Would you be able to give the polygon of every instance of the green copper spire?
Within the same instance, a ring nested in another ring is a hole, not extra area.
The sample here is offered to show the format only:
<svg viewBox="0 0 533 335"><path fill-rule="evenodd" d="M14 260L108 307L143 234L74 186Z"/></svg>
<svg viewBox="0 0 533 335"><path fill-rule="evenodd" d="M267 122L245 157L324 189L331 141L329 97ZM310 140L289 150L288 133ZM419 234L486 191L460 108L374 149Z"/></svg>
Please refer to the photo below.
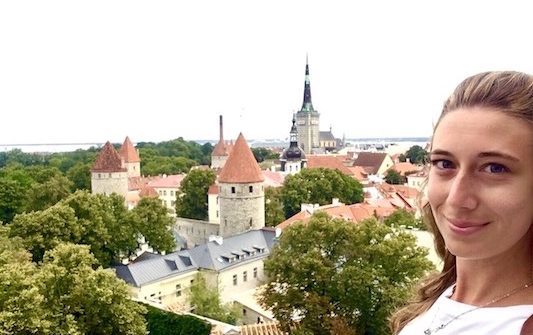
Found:
<svg viewBox="0 0 533 335"><path fill-rule="evenodd" d="M308 57L306 54L306 63L305 76L304 93L304 97L302 106L301 111L306 112L313 112L314 110L311 99L311 92L310 83L309 70Z"/></svg>

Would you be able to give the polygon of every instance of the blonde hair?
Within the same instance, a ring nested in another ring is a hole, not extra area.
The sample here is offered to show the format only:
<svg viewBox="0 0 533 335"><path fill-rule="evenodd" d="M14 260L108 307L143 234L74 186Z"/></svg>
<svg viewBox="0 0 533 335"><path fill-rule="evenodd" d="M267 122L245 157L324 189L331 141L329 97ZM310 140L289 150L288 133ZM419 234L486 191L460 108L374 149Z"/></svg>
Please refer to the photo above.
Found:
<svg viewBox="0 0 533 335"><path fill-rule="evenodd" d="M450 97L445 101L443 109L435 128L436 129L445 115L458 109L480 107L501 112L533 124L533 76L524 73L511 71L485 72L467 78L459 84ZM420 285L415 298L411 303L397 311L391 318L391 327L393 334L397 334L406 324L428 309L443 292L456 281L456 257L446 249L444 240L436 225L430 206L426 204L423 208L423 214L424 220L429 229L433 233L436 252L443 261L443 268L441 272L430 276Z"/></svg>

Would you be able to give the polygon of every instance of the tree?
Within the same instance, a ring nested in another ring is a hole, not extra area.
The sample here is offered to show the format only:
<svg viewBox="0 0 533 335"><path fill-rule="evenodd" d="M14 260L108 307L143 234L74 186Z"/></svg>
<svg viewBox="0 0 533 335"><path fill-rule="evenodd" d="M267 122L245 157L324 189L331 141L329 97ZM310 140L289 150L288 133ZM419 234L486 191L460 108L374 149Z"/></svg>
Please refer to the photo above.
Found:
<svg viewBox="0 0 533 335"><path fill-rule="evenodd" d="M385 176L385 181L389 184L394 184L399 185L404 183L404 178L406 177L401 176L396 170L392 169L391 169L389 170L388 170Z"/></svg>
<svg viewBox="0 0 533 335"><path fill-rule="evenodd" d="M73 184L72 191L80 190L91 190L91 171L90 173L91 163L80 163L78 162L68 170L67 175L69 179Z"/></svg>
<svg viewBox="0 0 533 335"><path fill-rule="evenodd" d="M428 155L427 151L425 151L422 147L418 145L414 145L406 152L405 156L409 159L411 163L416 164L424 164Z"/></svg>
<svg viewBox="0 0 533 335"><path fill-rule="evenodd" d="M407 158L405 154L403 154L403 153L399 155L398 158L399 162L406 162L406 158Z"/></svg>
<svg viewBox="0 0 533 335"><path fill-rule="evenodd" d="M162 205L161 201L156 198L142 198L136 207L132 210L136 221L139 232L145 237L151 247L160 251L172 252L176 246L175 240L171 232L172 226L174 221L168 214L166 207ZM160 234L165 231L169 233L163 234Z"/></svg>
<svg viewBox="0 0 533 335"><path fill-rule="evenodd" d="M251 149L254 156L257 162L260 163L266 160L279 158L279 154L274 152L271 150L267 148L261 147L252 147Z"/></svg>
<svg viewBox="0 0 533 335"><path fill-rule="evenodd" d="M177 193L176 206L176 216L181 217L202 220L206 220L208 217L208 189L216 181L216 174L211 170L205 170L195 169L190 171L188 175L182 180L180 189Z"/></svg>
<svg viewBox="0 0 533 335"><path fill-rule="evenodd" d="M86 191L78 191L55 205L44 210L18 215L10 226L9 236L21 238L25 247L32 253L34 260L40 261L45 252L64 242L88 245L101 266L107 267L114 261L130 255L138 246L137 240L140 235L146 234L155 250L171 251L174 239L169 226L170 220L162 210L161 206L156 206L150 201L142 202L141 208L135 211L128 211L124 204L124 197L114 194L108 196L100 194L96 195L91 194Z"/></svg>
<svg viewBox="0 0 533 335"><path fill-rule="evenodd" d="M417 247L413 236L379 223L373 218L357 224L339 219L333 219L324 213L316 213L307 224L301 223L293 225L284 231L269 257L265 262L265 270L269 279L260 296L260 302L265 308L269 308L286 331L292 324L292 319L296 314L300 317L298 325L301 332L311 334L334 334L335 329L351 328L358 334L388 334L388 318L391 312L408 297L413 286L421 276L431 269L431 263L426 259L427 251Z"/></svg>
<svg viewBox="0 0 533 335"><path fill-rule="evenodd" d="M27 188L23 185L17 181L9 178L4 177L0 177L0 221L6 224L11 222L15 216L15 215L23 212L26 205L26 196Z"/></svg>
<svg viewBox="0 0 533 335"><path fill-rule="evenodd" d="M28 200L26 208L26 211L31 211L42 210L54 205L71 194L71 190L73 186L71 181L67 178L58 174L41 183L37 183L33 184L28 193Z"/></svg>
<svg viewBox="0 0 533 335"><path fill-rule="evenodd" d="M282 201L281 200L281 188L267 187L265 190L265 225L271 227L272 227L277 225L285 220Z"/></svg>
<svg viewBox="0 0 533 335"><path fill-rule="evenodd" d="M387 225L391 227L398 228L416 228L420 229L425 230L427 229L421 218L417 219L413 213L408 211L404 209L398 209L390 215L385 218L383 222Z"/></svg>
<svg viewBox="0 0 533 335"><path fill-rule="evenodd" d="M209 335L212 327L211 324L191 315L179 315L156 308L149 305L143 305L148 310L146 317L148 327L149 335Z"/></svg>
<svg viewBox="0 0 533 335"><path fill-rule="evenodd" d="M228 305L223 305L221 301L218 289L209 287L205 279L199 272L196 276L194 281L190 288L191 292L190 297L190 303L195 313L203 316L227 323L233 324L235 325L240 316L239 311L236 307L232 307Z"/></svg>
<svg viewBox="0 0 533 335"><path fill-rule="evenodd" d="M8 239L4 231L0 233L0 333L8 335L15 334L61 335L74 334L118 334L140 335L146 333L143 315L145 308L130 300L127 285L116 277L112 271L95 267L95 259L89 252L88 247L69 244L61 244L46 253L41 264L32 263L30 254L21 247L18 239Z"/></svg>
<svg viewBox="0 0 533 335"><path fill-rule="evenodd" d="M320 205L330 204L333 198L338 198L341 202L349 204L360 202L363 200L363 196L362 185L356 180L342 173L338 170L334 170L325 168L314 168L312 169L303 169L300 173L293 175L289 175L285 180L281 193L281 197L284 207L285 217L288 218L300 211L301 203L317 203Z"/></svg>

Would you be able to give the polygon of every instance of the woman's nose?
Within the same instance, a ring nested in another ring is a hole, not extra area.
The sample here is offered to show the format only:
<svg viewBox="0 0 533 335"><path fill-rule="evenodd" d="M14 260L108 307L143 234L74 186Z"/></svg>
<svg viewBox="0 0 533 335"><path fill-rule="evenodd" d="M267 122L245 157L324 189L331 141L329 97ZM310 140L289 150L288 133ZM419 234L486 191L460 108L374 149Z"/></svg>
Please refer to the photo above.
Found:
<svg viewBox="0 0 533 335"><path fill-rule="evenodd" d="M474 209L478 205L478 201L476 192L475 183L474 177L465 171L459 171L454 178L450 180L451 186L450 184L447 200L448 204L458 208L470 209Z"/></svg>

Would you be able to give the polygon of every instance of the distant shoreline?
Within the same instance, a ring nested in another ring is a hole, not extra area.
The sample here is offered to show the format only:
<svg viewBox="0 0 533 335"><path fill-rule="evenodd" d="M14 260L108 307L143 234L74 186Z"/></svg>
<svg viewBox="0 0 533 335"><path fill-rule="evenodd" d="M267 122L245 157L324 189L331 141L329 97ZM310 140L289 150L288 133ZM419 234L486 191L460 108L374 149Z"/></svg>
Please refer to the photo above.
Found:
<svg viewBox="0 0 533 335"><path fill-rule="evenodd" d="M15 149L19 149L27 153L43 153L66 152L71 152L79 149L86 150L92 147L101 148L106 143L92 142L83 142L81 143L35 143L25 144L21 143L9 144L0 144L0 152L7 152ZM352 144L364 143L367 144L381 144L406 143L412 142L421 143L425 143L429 141L429 137L393 137L391 138L379 137L377 138L347 138L345 142ZM253 147L286 147L289 143L288 139L252 139L247 142ZM219 140L190 140L202 144L209 143L214 144ZM164 141L152 142L153 143L159 143ZM149 142L139 141L145 143L151 143ZM120 145L122 143L115 143Z"/></svg>

